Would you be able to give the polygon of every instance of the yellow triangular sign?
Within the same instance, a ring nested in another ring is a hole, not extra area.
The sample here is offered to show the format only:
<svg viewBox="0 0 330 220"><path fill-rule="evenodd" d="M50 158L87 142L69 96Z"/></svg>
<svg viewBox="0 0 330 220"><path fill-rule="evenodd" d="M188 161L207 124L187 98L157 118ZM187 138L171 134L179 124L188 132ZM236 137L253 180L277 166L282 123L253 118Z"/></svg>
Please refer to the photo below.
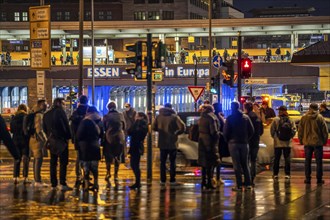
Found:
<svg viewBox="0 0 330 220"><path fill-rule="evenodd" d="M188 89L195 101L196 103L197 101L200 97L204 91L205 89L205 87L201 86L188 86Z"/></svg>

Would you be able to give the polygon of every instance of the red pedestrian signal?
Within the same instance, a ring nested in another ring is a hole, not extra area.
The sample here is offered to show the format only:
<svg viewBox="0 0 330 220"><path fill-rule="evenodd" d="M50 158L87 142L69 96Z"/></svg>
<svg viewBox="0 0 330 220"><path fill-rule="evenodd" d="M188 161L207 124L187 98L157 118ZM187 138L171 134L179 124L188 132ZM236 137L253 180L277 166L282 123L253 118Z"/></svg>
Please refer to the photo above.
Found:
<svg viewBox="0 0 330 220"><path fill-rule="evenodd" d="M249 58L248 58L246 58L241 60L241 73L242 71L241 78L245 79L248 78L252 77L251 76L252 62Z"/></svg>

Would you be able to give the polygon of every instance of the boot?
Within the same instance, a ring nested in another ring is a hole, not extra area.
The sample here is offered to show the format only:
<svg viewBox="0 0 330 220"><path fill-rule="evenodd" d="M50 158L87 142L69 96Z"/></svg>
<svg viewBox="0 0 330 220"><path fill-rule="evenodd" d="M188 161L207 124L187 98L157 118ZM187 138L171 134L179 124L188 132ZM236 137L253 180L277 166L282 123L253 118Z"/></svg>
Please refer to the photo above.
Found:
<svg viewBox="0 0 330 220"><path fill-rule="evenodd" d="M213 186L212 179L210 178L208 178L208 181L206 187L208 189L217 189Z"/></svg>

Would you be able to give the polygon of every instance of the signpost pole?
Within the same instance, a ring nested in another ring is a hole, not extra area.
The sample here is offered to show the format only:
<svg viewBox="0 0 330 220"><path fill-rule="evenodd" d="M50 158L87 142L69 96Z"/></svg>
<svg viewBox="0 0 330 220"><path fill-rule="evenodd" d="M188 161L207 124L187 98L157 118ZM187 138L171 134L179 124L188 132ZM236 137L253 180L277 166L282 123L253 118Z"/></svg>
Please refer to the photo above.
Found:
<svg viewBox="0 0 330 220"><path fill-rule="evenodd" d="M78 90L78 96L81 96L83 93L83 54L83 47L84 43L83 34L83 30L84 12L84 0L80 0L79 6L79 71ZM92 74L94 75L93 72Z"/></svg>
<svg viewBox="0 0 330 220"><path fill-rule="evenodd" d="M94 72L95 66L95 53L94 36L94 0L91 0L91 26L92 44L92 105L95 105L95 76Z"/></svg>
<svg viewBox="0 0 330 220"><path fill-rule="evenodd" d="M242 95L241 82L241 59L242 43L242 38L240 32L238 32L238 54L237 52L238 57L237 66L238 64L237 69L238 76L237 81L238 97L238 101L239 103ZM241 108L243 107L241 106L240 106Z"/></svg>
<svg viewBox="0 0 330 220"><path fill-rule="evenodd" d="M152 34L148 33L147 36L147 112L149 120L148 126L147 145L147 178L148 184L152 184L152 132L151 128L152 124Z"/></svg>
<svg viewBox="0 0 330 220"><path fill-rule="evenodd" d="M194 86L197 86L197 58L195 54L194 55L193 57L194 61L194 68L195 66L194 73ZM197 101L195 101L194 105L194 109L196 113L197 111Z"/></svg>

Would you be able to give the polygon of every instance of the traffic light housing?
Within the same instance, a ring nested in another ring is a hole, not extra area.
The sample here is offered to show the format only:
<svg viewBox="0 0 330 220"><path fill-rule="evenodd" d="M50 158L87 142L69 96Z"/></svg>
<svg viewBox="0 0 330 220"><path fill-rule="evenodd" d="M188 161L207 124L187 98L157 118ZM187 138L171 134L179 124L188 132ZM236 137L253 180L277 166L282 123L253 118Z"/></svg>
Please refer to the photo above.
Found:
<svg viewBox="0 0 330 220"><path fill-rule="evenodd" d="M241 78L243 79L250 78L251 76L252 61L248 58L245 58L241 60Z"/></svg>
<svg viewBox="0 0 330 220"><path fill-rule="evenodd" d="M219 91L220 85L220 75L218 75L214 77L211 77L210 85L210 89L211 93L217 93L218 89Z"/></svg>
<svg viewBox="0 0 330 220"><path fill-rule="evenodd" d="M225 84L231 87L235 86L234 85L234 60L232 59L229 61L225 61L227 62L223 63L223 66L227 68L227 69L223 75L224 75L223 84Z"/></svg>
<svg viewBox="0 0 330 220"><path fill-rule="evenodd" d="M146 74L143 74L142 71L143 62L142 51L142 41L139 41L135 43L136 44L126 46L126 50L130 51L135 52L135 59L130 61L134 61L135 65L135 67L133 68L126 68L127 73L134 75L136 80L142 80L146 79Z"/></svg>
<svg viewBox="0 0 330 220"><path fill-rule="evenodd" d="M157 68L161 68L166 67L162 64L165 64L166 48L165 44L160 40L156 45L155 52L155 67Z"/></svg>

